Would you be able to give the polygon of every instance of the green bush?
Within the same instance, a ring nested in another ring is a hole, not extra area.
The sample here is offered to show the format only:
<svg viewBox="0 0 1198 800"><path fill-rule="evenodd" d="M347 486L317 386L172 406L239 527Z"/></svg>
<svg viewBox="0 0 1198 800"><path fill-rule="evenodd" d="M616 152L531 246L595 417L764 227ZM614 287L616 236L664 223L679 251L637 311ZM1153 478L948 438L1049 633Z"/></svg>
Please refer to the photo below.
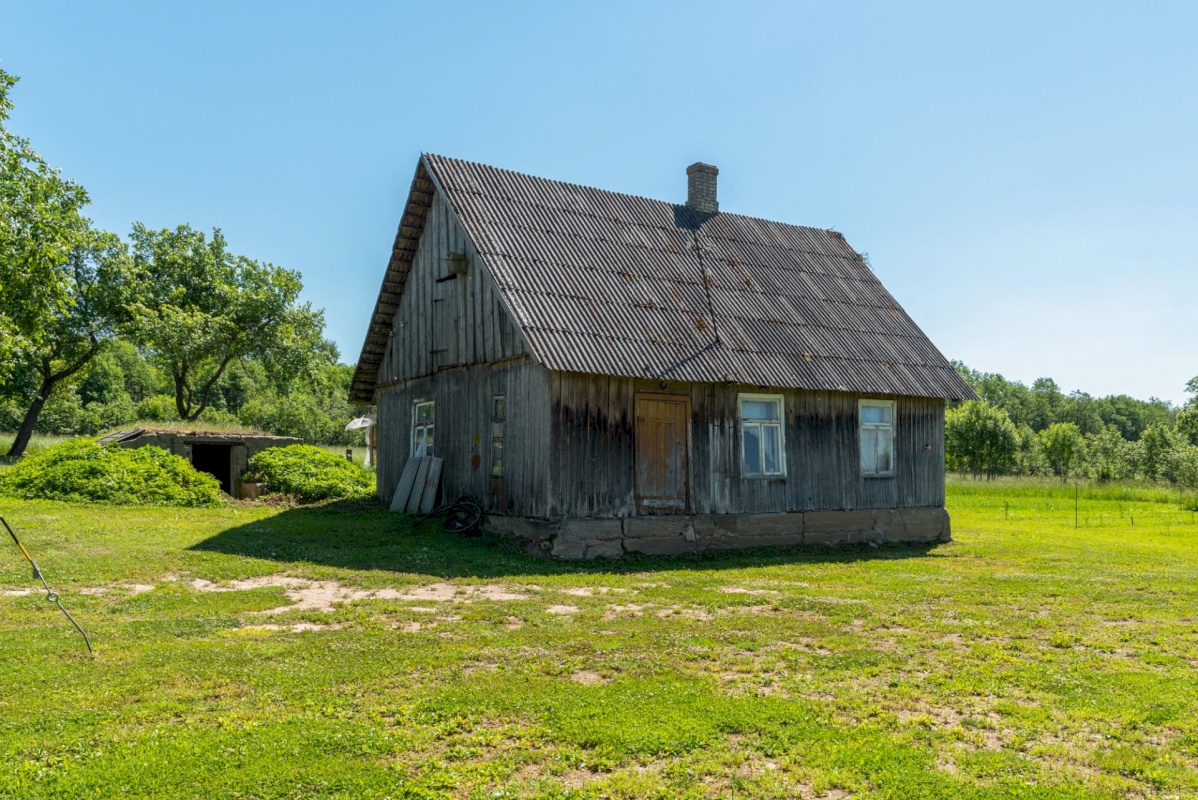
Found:
<svg viewBox="0 0 1198 800"><path fill-rule="evenodd" d="M195 470L187 460L152 445L128 450L116 444L101 446L88 439L74 439L25 458L0 475L0 495L28 499L45 499L130 505L208 506L220 504L222 497L219 482L212 476Z"/></svg>
<svg viewBox="0 0 1198 800"><path fill-rule="evenodd" d="M303 503L330 499L371 497L376 488L373 474L326 450L310 445L298 444L284 447L269 448L250 457L246 479L262 481L266 493L290 495Z"/></svg>

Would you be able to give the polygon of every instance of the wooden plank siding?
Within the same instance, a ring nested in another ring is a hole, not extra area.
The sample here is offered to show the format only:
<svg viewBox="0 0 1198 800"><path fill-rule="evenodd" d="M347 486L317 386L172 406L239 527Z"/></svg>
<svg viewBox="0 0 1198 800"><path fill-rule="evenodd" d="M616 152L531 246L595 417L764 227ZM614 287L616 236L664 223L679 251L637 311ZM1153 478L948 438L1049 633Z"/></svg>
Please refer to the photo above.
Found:
<svg viewBox="0 0 1198 800"><path fill-rule="evenodd" d="M391 498L410 452L410 433L415 403L432 400L435 404L434 454L443 460L440 477L442 502L466 495L482 502L487 513L506 513L544 517L548 512L547 482L550 471L549 381L547 372L526 358L495 364L453 368L382 389L378 396L378 423L380 434L378 469L378 496ZM506 397L503 492L499 497L492 491L491 400L498 393Z"/></svg>
<svg viewBox="0 0 1198 800"><path fill-rule="evenodd" d="M943 400L935 399L792 390L776 390L720 384L673 384L606 376L552 373L552 456L550 517L618 517L636 514L634 404L637 391L688 397L691 405L691 513L737 513L944 506ZM780 394L785 402L784 432L787 470L785 477L741 478L737 396L742 392ZM865 478L859 473L858 400L864 398L897 400L894 478Z"/></svg>
<svg viewBox="0 0 1198 800"><path fill-rule="evenodd" d="M504 309L502 299L486 267L447 204L438 192L434 197L403 295L400 300L379 376L379 387L385 387L392 382L430 375L447 368L492 362L530 354L527 342L515 322ZM466 275L453 275L448 253L460 253L467 257Z"/></svg>
<svg viewBox="0 0 1198 800"><path fill-rule="evenodd" d="M378 405L378 495L389 500L410 454L414 402L432 400L435 404L434 454L444 459L441 472L442 497L452 499L465 494L486 501L486 510L535 515L545 513L546 502L544 461L548 454L548 376L532 359L525 338L505 308L494 281L445 200L438 192L434 197L379 372ZM505 394L508 418L501 492L491 492L491 397ZM467 259L465 274L454 275L449 253L462 253Z"/></svg>

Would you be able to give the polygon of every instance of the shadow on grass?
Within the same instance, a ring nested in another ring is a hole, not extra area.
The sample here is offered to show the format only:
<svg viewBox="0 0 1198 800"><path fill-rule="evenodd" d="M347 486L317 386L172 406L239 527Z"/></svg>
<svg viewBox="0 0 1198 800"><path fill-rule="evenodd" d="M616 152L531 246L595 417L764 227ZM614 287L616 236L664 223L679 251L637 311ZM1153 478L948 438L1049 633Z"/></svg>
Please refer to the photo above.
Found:
<svg viewBox="0 0 1198 800"><path fill-rule="evenodd" d="M725 552L695 556L665 557L632 556L622 561L559 562L525 553L517 545L489 535L469 538L444 532L439 523L391 513L375 500L335 502L319 506L287 509L272 517L225 530L193 546L194 550L210 551L289 563L305 563L353 569L416 573L444 577L494 577L520 575L612 574L681 569L711 570L752 568L794 563L839 563L934 556L937 544L909 545L776 548Z"/></svg>

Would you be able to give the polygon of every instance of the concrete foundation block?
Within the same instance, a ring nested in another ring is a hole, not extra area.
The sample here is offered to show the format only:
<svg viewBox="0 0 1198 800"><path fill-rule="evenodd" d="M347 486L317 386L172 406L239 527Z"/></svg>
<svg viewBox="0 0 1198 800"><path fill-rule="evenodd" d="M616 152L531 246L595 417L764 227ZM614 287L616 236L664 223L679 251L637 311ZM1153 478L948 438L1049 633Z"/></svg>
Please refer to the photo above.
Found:
<svg viewBox="0 0 1198 800"><path fill-rule="evenodd" d="M555 558L567 560L574 560L586 558L587 548L587 543L584 541L564 541L560 539L554 539L549 553Z"/></svg>
<svg viewBox="0 0 1198 800"><path fill-rule="evenodd" d="M483 520L482 529L487 532L532 542L546 541L555 537L560 530L562 524L561 520L545 520L503 515L488 515Z"/></svg>
<svg viewBox="0 0 1198 800"><path fill-rule="evenodd" d="M658 516L627 517L623 521L623 531L625 539L686 537L689 530L691 537L695 536L692 520L690 516L682 515L664 515Z"/></svg>
<svg viewBox="0 0 1198 800"><path fill-rule="evenodd" d="M722 515L718 514L645 516L608 519L533 520L495 515L486 518L485 529L526 540L557 559L619 558L629 552L650 555L685 555L742 548L787 547L802 545L948 541L950 537L949 516L943 508L907 508Z"/></svg>
<svg viewBox="0 0 1198 800"><path fill-rule="evenodd" d="M734 538L723 538L713 541L709 549L714 550L726 550L771 547L791 547L803 544L802 534L758 535L747 534Z"/></svg>
<svg viewBox="0 0 1198 800"><path fill-rule="evenodd" d="M680 535L675 537L631 538L625 540L624 545L626 551L650 555L681 555L698 553L702 549L697 542L688 541Z"/></svg>
<svg viewBox="0 0 1198 800"><path fill-rule="evenodd" d="M804 532L820 534L841 532L846 533L873 529L876 521L875 512L868 510L855 510L851 511L810 511L804 513Z"/></svg>
<svg viewBox="0 0 1198 800"><path fill-rule="evenodd" d="M618 541L623 538L622 521L618 519L565 519L561 523L559 538L571 541L581 540Z"/></svg>
<svg viewBox="0 0 1198 800"><path fill-rule="evenodd" d="M593 540L587 543L586 549L583 557L588 560L599 558L607 558L616 559L621 558L624 554L624 550L619 539L613 540Z"/></svg>

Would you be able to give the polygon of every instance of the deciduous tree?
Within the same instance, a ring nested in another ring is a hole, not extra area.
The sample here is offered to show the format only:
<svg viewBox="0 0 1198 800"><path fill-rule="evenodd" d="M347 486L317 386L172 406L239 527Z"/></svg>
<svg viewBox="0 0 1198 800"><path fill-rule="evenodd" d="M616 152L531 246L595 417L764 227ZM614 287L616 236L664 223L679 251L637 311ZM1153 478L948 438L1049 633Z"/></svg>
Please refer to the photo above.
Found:
<svg viewBox="0 0 1198 800"><path fill-rule="evenodd" d="M1077 425L1071 422L1055 423L1037 434L1045 460L1053 474L1064 480L1083 458L1085 450L1085 441Z"/></svg>
<svg viewBox="0 0 1198 800"><path fill-rule="evenodd" d="M231 254L219 229L214 230L211 239L187 225L155 231L137 223L131 237L135 271L147 287L142 301L131 306L134 339L153 354L154 359L171 379L177 413L182 420L195 421L211 403L215 388L233 360L249 357L260 359L275 376L294 376L305 373L323 332L323 313L297 301L302 287L299 273Z"/></svg>
<svg viewBox="0 0 1198 800"><path fill-rule="evenodd" d="M70 287L60 269L88 226L79 211L89 201L82 186L62 178L32 147L29 141L10 132L5 125L12 106L9 94L17 79L0 69L0 380L5 379L21 353L41 345L47 326L70 305Z"/></svg>
<svg viewBox="0 0 1198 800"><path fill-rule="evenodd" d="M1006 412L981 401L970 401L946 412L946 453L949 469L967 470L976 477L984 474L991 477L1011 471L1015 464L1017 449L1016 429Z"/></svg>
<svg viewBox="0 0 1198 800"><path fill-rule="evenodd" d="M127 250L121 240L113 234L88 231L76 245L62 264L54 270L52 279L65 289L65 302L52 310L37 340L25 342L19 361L35 376L36 387L8 455L19 456L24 453L45 404L60 385L77 374L112 340L125 317L124 309L133 292L128 266Z"/></svg>

